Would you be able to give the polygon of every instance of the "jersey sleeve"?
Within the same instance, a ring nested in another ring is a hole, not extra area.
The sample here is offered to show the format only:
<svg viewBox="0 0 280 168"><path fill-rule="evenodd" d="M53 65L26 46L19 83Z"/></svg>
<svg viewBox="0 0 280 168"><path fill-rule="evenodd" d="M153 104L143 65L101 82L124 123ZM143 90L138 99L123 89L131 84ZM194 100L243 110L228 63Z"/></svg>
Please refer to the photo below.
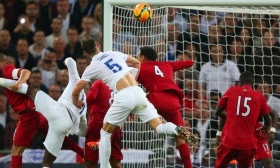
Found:
<svg viewBox="0 0 280 168"><path fill-rule="evenodd" d="M267 113L268 115L270 111L270 107L267 105L265 97L262 95L261 96L261 103L260 114L263 116L267 115Z"/></svg>
<svg viewBox="0 0 280 168"><path fill-rule="evenodd" d="M98 94L98 91L101 83L98 79L98 81L95 81L92 85L90 89L87 94L86 99L87 99L87 103L88 105L92 105L94 102Z"/></svg>
<svg viewBox="0 0 280 168"><path fill-rule="evenodd" d="M185 68L189 68L189 67L193 66L194 62L190 60L186 60L184 61L180 61L172 62L172 64L174 71L177 71Z"/></svg>
<svg viewBox="0 0 280 168"><path fill-rule="evenodd" d="M69 74L69 80L75 81L80 79L77 69L77 67L76 63L73 59L69 57L70 58L66 58L65 61L64 61L67 67Z"/></svg>
<svg viewBox="0 0 280 168"><path fill-rule="evenodd" d="M19 79L21 70L23 69L19 68L15 68L14 66L7 65L9 66L5 66L3 70L3 73L2 74L4 78L13 79Z"/></svg>
<svg viewBox="0 0 280 168"><path fill-rule="evenodd" d="M90 82L93 78L94 80L96 76L96 72L93 64L90 64L85 70L83 74L81 79L85 81Z"/></svg>
<svg viewBox="0 0 280 168"><path fill-rule="evenodd" d="M219 100L218 104L221 108L225 109L227 104L228 98L230 94L229 94L232 88L229 88L224 94L220 100Z"/></svg>
<svg viewBox="0 0 280 168"><path fill-rule="evenodd" d="M118 56L121 56L122 57L124 61L126 61L128 57L128 55L121 52L114 51L116 52L114 53Z"/></svg>

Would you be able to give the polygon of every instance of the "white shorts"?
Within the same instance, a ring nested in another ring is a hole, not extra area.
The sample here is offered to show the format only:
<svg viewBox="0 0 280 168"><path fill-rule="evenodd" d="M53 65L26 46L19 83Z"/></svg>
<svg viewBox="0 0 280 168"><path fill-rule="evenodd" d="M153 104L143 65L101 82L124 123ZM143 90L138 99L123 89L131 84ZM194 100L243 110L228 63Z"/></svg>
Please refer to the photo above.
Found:
<svg viewBox="0 0 280 168"><path fill-rule="evenodd" d="M108 123L119 126L122 126L125 121L127 117L130 113L135 114L145 123L155 118L159 117L157 111L154 106L150 103L146 97L146 95L142 89L143 88L141 88L137 86L133 86L121 90L114 95L114 101L113 103L106 114L104 119L104 123Z"/></svg>
<svg viewBox="0 0 280 168"><path fill-rule="evenodd" d="M38 91L36 95L34 103L35 103L36 109L39 112L47 119L49 127L48 130L47 136L46 136L44 144L47 150L53 155L57 157L59 153L63 143L65 136L68 136L69 132L69 131L73 125L73 123L69 113L66 108L56 101L54 100L48 95L42 91Z"/></svg>

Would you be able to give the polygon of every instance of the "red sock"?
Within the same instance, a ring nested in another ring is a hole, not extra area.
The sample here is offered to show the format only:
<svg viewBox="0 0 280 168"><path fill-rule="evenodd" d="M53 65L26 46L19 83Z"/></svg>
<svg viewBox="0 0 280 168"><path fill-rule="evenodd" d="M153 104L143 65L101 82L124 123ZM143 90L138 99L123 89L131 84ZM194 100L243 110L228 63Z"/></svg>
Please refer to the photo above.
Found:
<svg viewBox="0 0 280 168"><path fill-rule="evenodd" d="M11 161L10 168L22 168L22 156L12 156Z"/></svg>
<svg viewBox="0 0 280 168"><path fill-rule="evenodd" d="M79 146L78 145L78 144L74 142L71 138L67 137L66 136L63 143L63 147L64 147L73 151L78 154L83 158L84 158L84 150Z"/></svg>
<svg viewBox="0 0 280 168"><path fill-rule="evenodd" d="M182 144L178 146L177 147L177 148L179 151L181 158L182 161L184 165L184 168L192 168L192 165L190 155L190 151L188 146L185 142L184 144Z"/></svg>

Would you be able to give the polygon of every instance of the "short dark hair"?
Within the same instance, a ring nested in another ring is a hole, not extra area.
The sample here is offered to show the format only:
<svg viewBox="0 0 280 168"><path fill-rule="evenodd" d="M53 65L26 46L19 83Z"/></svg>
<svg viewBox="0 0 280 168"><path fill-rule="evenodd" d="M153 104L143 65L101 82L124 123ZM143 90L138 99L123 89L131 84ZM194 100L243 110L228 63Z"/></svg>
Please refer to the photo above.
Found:
<svg viewBox="0 0 280 168"><path fill-rule="evenodd" d="M1 53L0 54L0 62L3 63L1 62L6 62L7 60L7 56L5 54Z"/></svg>
<svg viewBox="0 0 280 168"><path fill-rule="evenodd" d="M140 55L142 55L148 60L156 60L158 55L157 56L157 52L152 48L147 46L143 47L141 47L140 50Z"/></svg>
<svg viewBox="0 0 280 168"><path fill-rule="evenodd" d="M41 75L41 71L36 67L31 70L31 75L35 73L40 73Z"/></svg>
<svg viewBox="0 0 280 168"><path fill-rule="evenodd" d="M41 32L44 34L45 37L45 31L44 33L43 29L37 29L34 31L34 35L33 35L34 37L36 33Z"/></svg>
<svg viewBox="0 0 280 168"><path fill-rule="evenodd" d="M241 85L243 85L248 84L253 85L254 81L254 76L252 72L246 71L242 73L241 74L239 80Z"/></svg>
<svg viewBox="0 0 280 168"><path fill-rule="evenodd" d="M84 51L89 54L94 54L96 51L96 43L93 37L87 36L85 37L84 37L81 43L81 46L83 50Z"/></svg>
<svg viewBox="0 0 280 168"><path fill-rule="evenodd" d="M84 60L82 59L87 60L87 57L85 56L79 56L76 58L76 62L78 60Z"/></svg>
<svg viewBox="0 0 280 168"><path fill-rule="evenodd" d="M34 4L35 5L37 6L35 7L38 7L38 3L32 0L30 2L29 0L26 4L26 6Z"/></svg>
<svg viewBox="0 0 280 168"><path fill-rule="evenodd" d="M220 91L215 89L210 91L210 100L211 98L211 97L216 96L218 96L220 99L222 96L221 92L218 92Z"/></svg>
<svg viewBox="0 0 280 168"><path fill-rule="evenodd" d="M70 26L67 31L68 34L69 32L69 30L76 30L78 34L79 34L79 33L78 29L74 26Z"/></svg>

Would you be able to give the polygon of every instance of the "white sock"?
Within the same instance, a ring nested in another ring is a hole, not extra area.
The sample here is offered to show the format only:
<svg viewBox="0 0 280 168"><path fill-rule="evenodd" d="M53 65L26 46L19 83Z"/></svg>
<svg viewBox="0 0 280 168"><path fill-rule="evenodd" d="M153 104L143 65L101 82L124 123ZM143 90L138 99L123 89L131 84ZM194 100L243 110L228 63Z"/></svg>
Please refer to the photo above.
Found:
<svg viewBox="0 0 280 168"><path fill-rule="evenodd" d="M110 139L112 134L110 133L105 132L102 128L100 132L101 138L99 144L99 154L100 168L108 168L109 161L111 154L111 139Z"/></svg>
<svg viewBox="0 0 280 168"><path fill-rule="evenodd" d="M176 130L177 125L176 127L176 125L170 122L166 122L168 123L158 125L156 128L156 132L159 134L174 135L178 135L177 131Z"/></svg>
<svg viewBox="0 0 280 168"><path fill-rule="evenodd" d="M8 89L9 89L10 85L14 84L18 81L9 79L1 78L0 79L0 86L4 87ZM20 87L18 91L17 92L19 93L26 94L28 87L29 86L25 83L23 83Z"/></svg>

